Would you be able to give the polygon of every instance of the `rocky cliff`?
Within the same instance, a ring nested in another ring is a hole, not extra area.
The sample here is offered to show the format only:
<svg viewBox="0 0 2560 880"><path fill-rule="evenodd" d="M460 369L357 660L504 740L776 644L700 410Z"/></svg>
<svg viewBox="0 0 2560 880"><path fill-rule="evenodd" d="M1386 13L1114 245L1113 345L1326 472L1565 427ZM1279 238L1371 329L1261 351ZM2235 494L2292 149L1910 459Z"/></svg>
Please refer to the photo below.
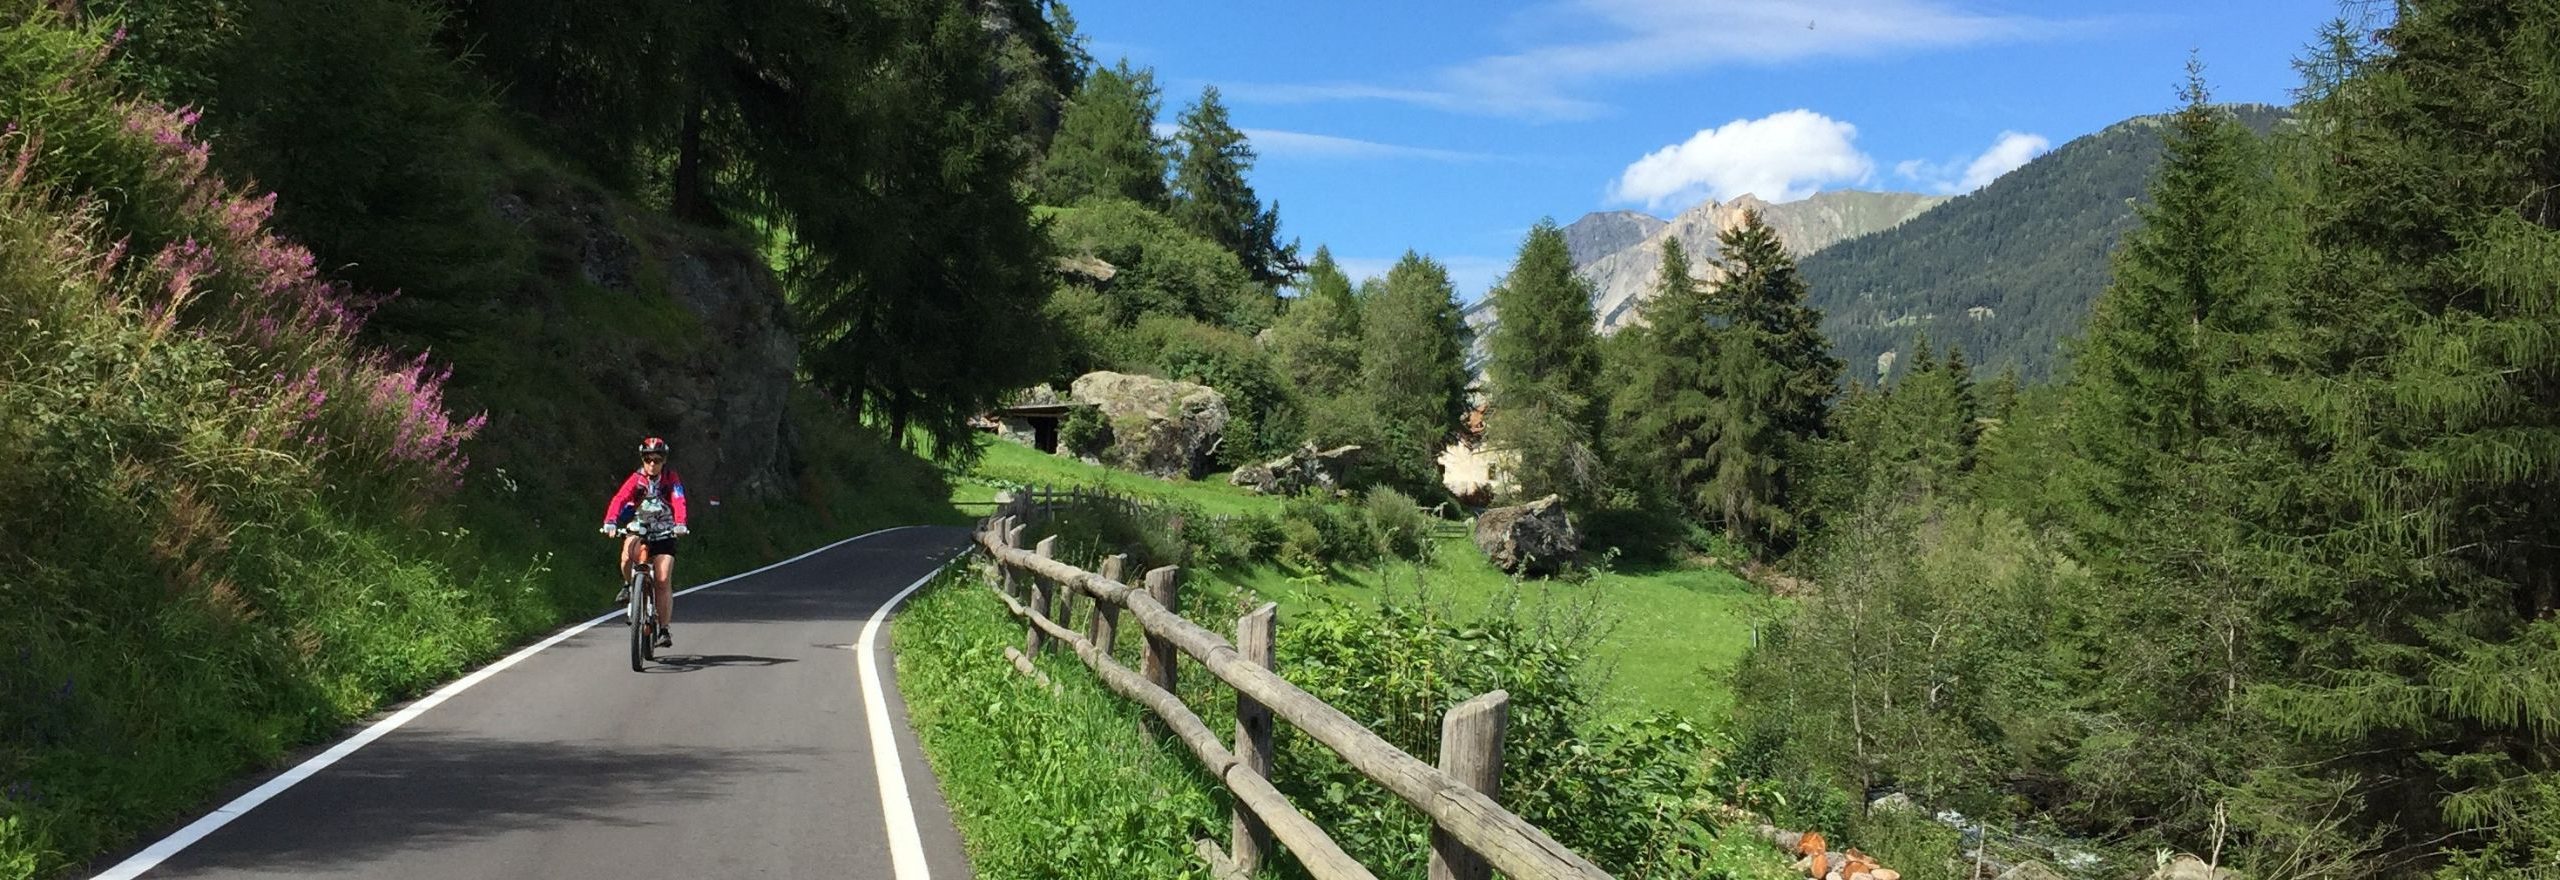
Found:
<svg viewBox="0 0 2560 880"><path fill-rule="evenodd" d="M1792 255L1802 258L1843 241L1890 229L1949 200L1947 196L1836 190L1793 202L1771 204L1747 193L1728 202L1706 201L1667 221L1632 212L1589 213L1565 229L1568 246L1580 275L1592 285L1597 328L1606 335L1636 322L1639 304L1650 296L1659 271L1663 242L1677 239L1690 257L1694 274L1707 280L1719 277L1712 261L1720 252L1717 236L1739 225L1746 211L1758 210ZM1468 357L1470 370L1480 372L1489 351L1489 336L1499 318L1488 297L1467 308L1464 319L1476 335Z"/></svg>
<svg viewBox="0 0 2560 880"><path fill-rule="evenodd" d="M1638 304L1650 296L1659 271L1663 242L1677 239L1690 257L1695 274L1705 279L1719 277L1712 261L1721 252L1716 239L1724 232L1740 225L1745 212L1757 210L1793 256L1802 258L1836 243L1894 227L1946 201L1948 197L1913 194L1840 191L1821 193L1800 201L1772 204L1747 194L1728 202L1706 202L1685 211L1642 240L1587 263L1576 261L1582 275L1593 284L1595 309L1602 332L1613 332L1635 321Z"/></svg>
<svg viewBox="0 0 2560 880"><path fill-rule="evenodd" d="M646 433L665 437L676 447L676 461L694 495L745 500L774 496L783 488L788 467L787 412L797 354L780 283L755 251L727 238L629 210L596 192L565 183L520 180L496 198L495 211L526 234L541 255L530 295L513 304L527 339L508 369L542 373L547 396L530 400L555 411L522 419L517 431L542 434L505 445L575 462L584 483L626 464L633 443Z"/></svg>

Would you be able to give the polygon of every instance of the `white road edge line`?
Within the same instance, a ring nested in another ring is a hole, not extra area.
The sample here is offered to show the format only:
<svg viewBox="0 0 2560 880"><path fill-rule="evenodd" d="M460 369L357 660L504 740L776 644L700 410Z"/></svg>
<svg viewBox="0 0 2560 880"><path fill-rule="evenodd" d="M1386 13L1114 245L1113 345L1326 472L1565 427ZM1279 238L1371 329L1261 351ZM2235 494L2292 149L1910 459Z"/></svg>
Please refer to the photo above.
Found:
<svg viewBox="0 0 2560 880"><path fill-rule="evenodd" d="M876 637L881 623L912 593L947 570L952 561L967 553L965 548L887 600L873 615L862 631L857 647L860 675L887 836L891 845L893 873L896 880L928 880L930 874L886 703L876 656Z"/></svg>
<svg viewBox="0 0 2560 880"><path fill-rule="evenodd" d="M402 726L455 695L541 651L621 614L618 609L570 627L454 682L235 799L94 877L93 880L130 880L146 872L240 816L372 742ZM919 526L899 526L855 536L766 566L678 591L680 596L774 569L869 537Z"/></svg>

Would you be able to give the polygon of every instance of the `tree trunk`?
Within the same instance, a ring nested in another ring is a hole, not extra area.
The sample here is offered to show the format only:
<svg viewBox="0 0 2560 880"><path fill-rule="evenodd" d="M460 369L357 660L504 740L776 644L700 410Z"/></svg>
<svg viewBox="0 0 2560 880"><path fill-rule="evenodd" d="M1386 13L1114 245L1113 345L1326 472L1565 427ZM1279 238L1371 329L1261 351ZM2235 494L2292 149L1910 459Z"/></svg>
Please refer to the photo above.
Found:
<svg viewBox="0 0 2560 880"><path fill-rule="evenodd" d="M713 220L707 197L702 152L703 107L700 86L689 89L677 144L678 154L672 182L672 212L679 218L702 222Z"/></svg>

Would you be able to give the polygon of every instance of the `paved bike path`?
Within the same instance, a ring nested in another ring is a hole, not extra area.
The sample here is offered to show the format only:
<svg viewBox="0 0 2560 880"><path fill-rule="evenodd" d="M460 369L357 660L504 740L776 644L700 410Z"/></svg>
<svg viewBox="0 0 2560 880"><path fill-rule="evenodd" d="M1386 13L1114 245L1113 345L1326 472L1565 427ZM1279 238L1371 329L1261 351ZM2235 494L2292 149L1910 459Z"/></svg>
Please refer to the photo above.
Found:
<svg viewBox="0 0 2560 880"><path fill-rule="evenodd" d="M920 526L869 535L676 599L676 642L646 674L629 670L627 629L615 619L576 633L444 698L405 723L223 824L140 875L145 877L658 878L834 877L915 879L894 872L888 805L855 647L880 607L965 547L965 529ZM881 625L874 636L875 665L915 830L908 859L920 851L932 877L965 878L969 870L934 780L908 729Z"/></svg>

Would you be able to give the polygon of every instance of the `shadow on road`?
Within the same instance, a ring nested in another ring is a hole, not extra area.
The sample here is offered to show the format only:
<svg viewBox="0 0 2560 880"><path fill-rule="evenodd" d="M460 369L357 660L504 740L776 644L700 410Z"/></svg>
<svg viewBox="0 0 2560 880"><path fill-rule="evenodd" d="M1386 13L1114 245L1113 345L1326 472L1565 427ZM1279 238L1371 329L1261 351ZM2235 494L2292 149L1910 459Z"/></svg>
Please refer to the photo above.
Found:
<svg viewBox="0 0 2560 880"><path fill-rule="evenodd" d="M732 654L712 655L676 655L662 654L657 657L656 664L646 671L653 673L681 673L721 667L765 667L797 662L795 658L782 658Z"/></svg>
<svg viewBox="0 0 2560 880"><path fill-rule="evenodd" d="M450 734L406 733L380 742L328 770L336 785L298 787L189 850L184 862L189 869L239 870L255 873L327 869L366 863L395 852L442 850L460 841L494 836L532 826L588 825L614 829L678 823L687 805L723 794L732 784L812 754L808 749L634 748L587 742L523 742Z"/></svg>

